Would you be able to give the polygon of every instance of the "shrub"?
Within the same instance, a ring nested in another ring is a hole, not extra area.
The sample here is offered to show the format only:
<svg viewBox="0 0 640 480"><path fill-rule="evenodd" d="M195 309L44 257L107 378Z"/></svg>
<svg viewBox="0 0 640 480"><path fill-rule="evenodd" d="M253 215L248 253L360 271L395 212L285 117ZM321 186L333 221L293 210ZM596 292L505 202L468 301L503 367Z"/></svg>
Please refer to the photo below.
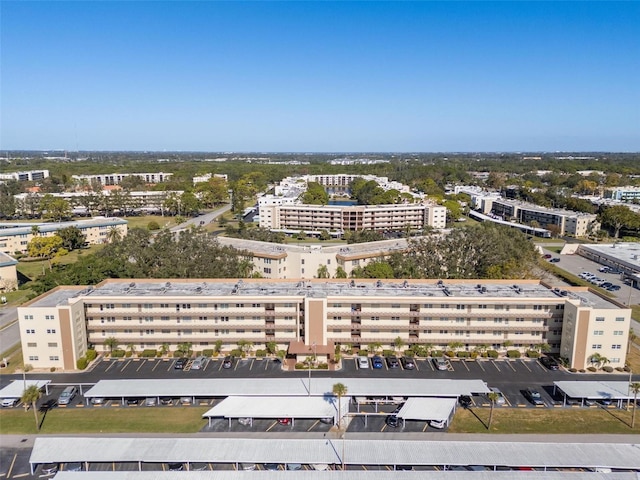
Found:
<svg viewBox="0 0 640 480"><path fill-rule="evenodd" d="M361 349L359 352L359 355L364 356L368 356L369 351L365 349Z"/></svg>
<svg viewBox="0 0 640 480"><path fill-rule="evenodd" d="M472 359L476 359L479 355L480 354L476 351L472 351L470 356Z"/></svg>
<svg viewBox="0 0 640 480"><path fill-rule="evenodd" d="M144 358L152 358L157 356L157 350L153 349L144 349L140 355L140 356Z"/></svg>
<svg viewBox="0 0 640 480"><path fill-rule="evenodd" d="M435 350L431 352L431 356L434 357L442 357L443 355L443 351L441 350Z"/></svg>
<svg viewBox="0 0 640 480"><path fill-rule="evenodd" d="M591 366L586 369L590 372L596 372L597 370L597 368L593 366Z"/></svg>
<svg viewBox="0 0 640 480"><path fill-rule="evenodd" d="M93 361L97 357L97 353L96 350L92 349L88 349L85 356L89 362Z"/></svg>
<svg viewBox="0 0 640 480"><path fill-rule="evenodd" d="M538 358L540 357L540 353L534 350L529 350L526 352L526 356L529 358Z"/></svg>
<svg viewBox="0 0 640 480"><path fill-rule="evenodd" d="M569 372L574 373L576 373L578 370L575 368L571 368L570 367Z"/></svg>
<svg viewBox="0 0 640 480"><path fill-rule="evenodd" d="M214 353L214 350L212 349L203 349L202 354L203 356L208 357L212 357Z"/></svg>
<svg viewBox="0 0 640 480"><path fill-rule="evenodd" d="M520 358L521 356L521 355L520 351L516 350L508 350L507 353L507 357L510 358Z"/></svg>
<svg viewBox="0 0 640 480"><path fill-rule="evenodd" d="M264 358L266 355L266 350L262 349L257 349L255 353L256 357L259 358Z"/></svg>
<svg viewBox="0 0 640 480"><path fill-rule="evenodd" d="M580 369L579 372L581 373L585 373L585 369Z"/></svg>
<svg viewBox="0 0 640 480"><path fill-rule="evenodd" d="M157 221L151 220L153 221L148 222L147 227L147 229L151 231L158 230L160 229L160 226Z"/></svg>
<svg viewBox="0 0 640 480"><path fill-rule="evenodd" d="M112 357L115 358L123 358L125 355L125 351L120 349L115 349L111 354ZM130 353L129 351L128 353Z"/></svg>
<svg viewBox="0 0 640 480"><path fill-rule="evenodd" d="M608 373L612 373L614 369L612 368L614 367L609 366L605 366L601 369Z"/></svg>
<svg viewBox="0 0 640 480"><path fill-rule="evenodd" d="M320 363L317 367L317 369L326 370L328 369L328 364L326 363Z"/></svg>
<svg viewBox="0 0 640 480"><path fill-rule="evenodd" d="M77 369L82 370L83 370L87 367L88 363L86 357L82 357L78 359L76 363Z"/></svg>
<svg viewBox="0 0 640 480"><path fill-rule="evenodd" d="M125 353L125 357L128 358L132 356L132 352L130 351L126 351Z"/></svg>
<svg viewBox="0 0 640 480"><path fill-rule="evenodd" d="M494 350L489 350L486 352L488 358L498 358L499 354L498 351Z"/></svg>
<svg viewBox="0 0 640 480"><path fill-rule="evenodd" d="M299 362L295 364L295 369L307 369L307 367L304 363L300 362Z"/></svg>
<svg viewBox="0 0 640 480"><path fill-rule="evenodd" d="M243 357L243 353L241 349L233 349L232 351L231 349L230 355L232 355L236 357Z"/></svg>
<svg viewBox="0 0 640 480"><path fill-rule="evenodd" d="M383 354L384 357L388 357L393 355L396 353L392 350L385 349L382 354Z"/></svg>
<svg viewBox="0 0 640 480"><path fill-rule="evenodd" d="M459 358L468 358L471 356L471 352L465 351L460 351L455 355Z"/></svg>
<svg viewBox="0 0 640 480"><path fill-rule="evenodd" d="M174 350L173 357L176 358L182 357L184 356L184 352L180 350L176 350L175 352Z"/></svg>
<svg viewBox="0 0 640 480"><path fill-rule="evenodd" d="M626 372L630 372L631 370L631 369L628 365L624 365L626 366L622 369Z"/></svg>

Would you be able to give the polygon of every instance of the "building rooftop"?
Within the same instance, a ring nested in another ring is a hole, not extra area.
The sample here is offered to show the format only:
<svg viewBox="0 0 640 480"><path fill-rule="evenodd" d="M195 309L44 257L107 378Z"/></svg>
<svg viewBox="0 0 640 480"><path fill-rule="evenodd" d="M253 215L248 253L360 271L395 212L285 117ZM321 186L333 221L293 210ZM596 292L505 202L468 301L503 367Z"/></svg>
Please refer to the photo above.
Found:
<svg viewBox="0 0 640 480"><path fill-rule="evenodd" d="M595 217L595 214L574 211L570 210L549 208L526 202L518 200L509 199L503 198L495 199L494 198L494 202L506 204L510 204L518 206L524 208L528 210L561 215L567 216L584 217Z"/></svg>
<svg viewBox="0 0 640 480"><path fill-rule="evenodd" d="M618 260L627 264L640 271L640 242L617 242L612 244L581 244L579 249L582 249L611 258Z"/></svg>
<svg viewBox="0 0 640 480"><path fill-rule="evenodd" d="M64 228L74 226L80 229L94 227L120 225L129 223L126 220L115 217L94 217L94 219L54 223L31 223L21 224L24 226L14 226L10 228L0 229L0 236L6 235L11 236L22 234L30 234L33 226L37 226L40 233L54 232Z"/></svg>
<svg viewBox="0 0 640 480"><path fill-rule="evenodd" d="M13 265L17 265L18 263L19 262L7 254L3 252L0 252L0 267L10 266Z"/></svg>

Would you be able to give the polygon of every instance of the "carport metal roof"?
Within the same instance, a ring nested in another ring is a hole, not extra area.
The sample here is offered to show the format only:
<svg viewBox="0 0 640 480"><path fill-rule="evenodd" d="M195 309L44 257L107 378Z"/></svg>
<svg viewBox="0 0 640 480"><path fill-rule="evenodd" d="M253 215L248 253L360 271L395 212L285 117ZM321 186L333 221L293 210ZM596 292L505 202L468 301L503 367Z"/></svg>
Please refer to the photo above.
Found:
<svg viewBox="0 0 640 480"><path fill-rule="evenodd" d="M557 381L553 384L571 398L604 399L620 400L633 399L633 394L630 390L630 386L629 382L612 381L608 382L602 381Z"/></svg>
<svg viewBox="0 0 640 480"><path fill-rule="evenodd" d="M624 473L561 472L515 471L489 471L485 472L459 471L374 471L355 470L343 471L260 471L259 478L269 480L370 480L374 478L378 480L413 480L417 479L440 480L556 480L560 479L577 480L637 480L637 474L632 472ZM78 480L82 479L101 480L173 480L177 479L192 480L245 480L251 478L258 478L255 472L235 471L218 471L176 472L149 471L137 472L116 472L96 471L80 473L76 472L60 472L55 476L55 480Z"/></svg>
<svg viewBox="0 0 640 480"><path fill-rule="evenodd" d="M439 421L448 420L455 408L457 400L452 398L409 398L398 413L398 417L407 420L435 420Z"/></svg>
<svg viewBox="0 0 640 480"><path fill-rule="evenodd" d="M248 396L264 396L265 392L269 392L273 395L292 396L309 396L309 381L304 378L257 378L249 380L238 378L231 379L145 379L101 380L92 388L85 393L85 397L103 397L110 398L159 396L176 397L183 396L206 397ZM356 378L314 377L311 383L311 396L324 396L331 393L335 383L339 382L347 386L349 396L387 396L426 397L430 396L453 397L464 395L490 393L486 383L480 380L434 379L402 379L386 378L382 381L374 378Z"/></svg>
<svg viewBox="0 0 640 480"><path fill-rule="evenodd" d="M483 441L423 441L401 440L299 439L197 438L59 437L37 437L29 460L32 465L53 462L145 462L160 463L175 462L250 463L314 463L341 464L343 451L345 464L370 465L473 465L551 467L603 467L627 469L640 469L640 445L617 443L489 442Z"/></svg>
<svg viewBox="0 0 640 480"><path fill-rule="evenodd" d="M14 381L2 389L0 391L0 398L20 398L25 390L25 383L21 380L14 380ZM27 389L29 386L36 385L39 389L48 385L51 382L48 380L26 380L26 385Z"/></svg>
<svg viewBox="0 0 640 480"><path fill-rule="evenodd" d="M319 418L334 417L337 411L336 401L334 397L297 397L293 398L279 397L242 397L232 396L226 398L205 413L202 417L214 417L237 418L243 417L260 418Z"/></svg>

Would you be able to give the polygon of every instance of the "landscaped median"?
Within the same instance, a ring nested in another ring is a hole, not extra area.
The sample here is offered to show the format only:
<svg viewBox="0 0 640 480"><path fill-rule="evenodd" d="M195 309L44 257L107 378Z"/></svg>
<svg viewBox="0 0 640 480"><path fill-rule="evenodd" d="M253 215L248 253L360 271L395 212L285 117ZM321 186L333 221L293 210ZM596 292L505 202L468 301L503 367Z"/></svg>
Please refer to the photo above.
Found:
<svg viewBox="0 0 640 480"><path fill-rule="evenodd" d="M616 409L590 408L543 408L531 409L500 407L494 407L491 429L487 430L490 408L484 407L467 410L459 408L448 431L452 433L484 433L599 434L640 434L640 418L636 418L636 426L631 430L631 411ZM207 424L202 416L210 407L173 407L169 408L122 408L54 409L47 412L39 434L79 433L197 433ZM26 412L21 408L0 411L0 434L37 434L32 412ZM429 438L429 433L425 433L425 438Z"/></svg>

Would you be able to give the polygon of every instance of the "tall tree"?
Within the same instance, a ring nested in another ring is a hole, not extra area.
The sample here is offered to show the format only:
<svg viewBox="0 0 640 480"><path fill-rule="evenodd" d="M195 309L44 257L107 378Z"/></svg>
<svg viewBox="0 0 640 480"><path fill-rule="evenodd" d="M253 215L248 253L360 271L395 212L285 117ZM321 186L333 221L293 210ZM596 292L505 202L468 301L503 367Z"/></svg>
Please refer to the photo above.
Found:
<svg viewBox="0 0 640 480"><path fill-rule="evenodd" d="M632 390L634 394L633 406L631 423L631 427L633 430L635 423L635 419L637 404L638 393L640 393L640 382L632 382L630 385L631 392Z"/></svg>
<svg viewBox="0 0 640 480"><path fill-rule="evenodd" d="M58 230L56 234L62 239L62 245L66 250L70 251L82 247L86 240L86 235L84 235L80 229L75 226L70 226Z"/></svg>
<svg viewBox="0 0 640 480"><path fill-rule="evenodd" d="M342 420L342 414L341 403L342 397L346 395L348 391L348 389L344 384L340 383L333 384L332 392L338 399L338 429L341 430Z"/></svg>
<svg viewBox="0 0 640 480"><path fill-rule="evenodd" d="M490 403L490 412L487 429L490 430L492 425L494 409L496 403L499 397L499 395L495 392L489 392L488 396Z"/></svg>
<svg viewBox="0 0 640 480"><path fill-rule="evenodd" d="M21 400L25 407L25 412L30 406L34 413L36 429L40 431L40 427L37 408L37 401L41 398L42 394L41 390L36 384L28 386L22 393Z"/></svg>

